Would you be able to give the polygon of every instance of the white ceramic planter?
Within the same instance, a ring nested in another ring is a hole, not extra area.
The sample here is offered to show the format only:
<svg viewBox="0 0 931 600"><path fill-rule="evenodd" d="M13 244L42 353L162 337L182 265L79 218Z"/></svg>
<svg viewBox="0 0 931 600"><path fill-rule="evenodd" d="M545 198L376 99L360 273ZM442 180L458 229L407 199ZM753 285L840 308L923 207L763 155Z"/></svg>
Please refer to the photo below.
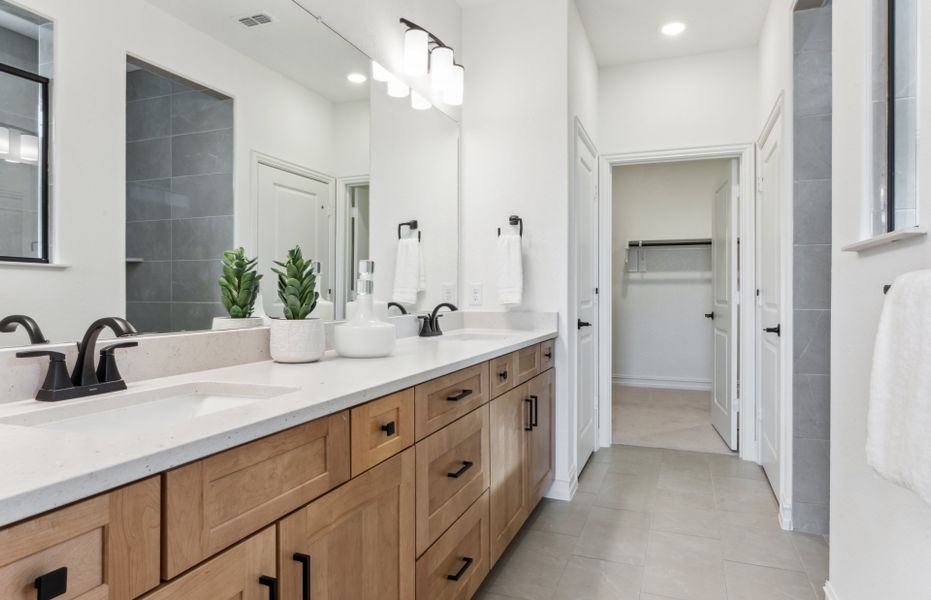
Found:
<svg viewBox="0 0 931 600"><path fill-rule="evenodd" d="M262 317L237 318L223 317L216 317L213 319L212 330L227 330L242 329L260 327L264 325L264 321Z"/></svg>
<svg viewBox="0 0 931 600"><path fill-rule="evenodd" d="M289 320L281 319L272 319L270 327L270 352L273 360L280 363L304 363L316 361L323 357L325 350L325 331L324 322L319 319Z"/></svg>

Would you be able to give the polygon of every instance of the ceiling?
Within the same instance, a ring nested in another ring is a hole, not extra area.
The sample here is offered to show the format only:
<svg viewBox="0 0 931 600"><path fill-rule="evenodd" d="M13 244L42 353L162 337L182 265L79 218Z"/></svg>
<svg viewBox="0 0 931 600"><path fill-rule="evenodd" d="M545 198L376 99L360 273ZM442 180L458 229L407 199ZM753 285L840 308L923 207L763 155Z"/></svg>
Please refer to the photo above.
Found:
<svg viewBox="0 0 931 600"><path fill-rule="evenodd" d="M757 45L770 0L576 0L583 22L600 67L749 47ZM658 29L669 21L683 21L689 26L679 37L668 37L661 34Z"/></svg>
<svg viewBox="0 0 931 600"><path fill-rule="evenodd" d="M290 0L147 0L151 3L199 30L336 103L369 99L369 84L353 84L345 78L350 72L369 74L369 59L360 51L340 37ZM237 19L265 12L273 18L271 23L250 27L243 26Z"/></svg>

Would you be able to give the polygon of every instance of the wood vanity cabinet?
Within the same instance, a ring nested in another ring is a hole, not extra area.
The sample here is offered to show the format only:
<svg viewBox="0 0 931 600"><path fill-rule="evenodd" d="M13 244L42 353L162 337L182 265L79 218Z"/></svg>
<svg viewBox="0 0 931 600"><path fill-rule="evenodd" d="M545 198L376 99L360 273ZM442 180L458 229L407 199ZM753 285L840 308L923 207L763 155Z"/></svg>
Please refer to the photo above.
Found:
<svg viewBox="0 0 931 600"><path fill-rule="evenodd" d="M276 561L276 536L274 527L270 527L225 551L189 572L145 596L142 600L217 600L222 599L251 600L266 600L280 597L273 594L273 589L278 585Z"/></svg>
<svg viewBox="0 0 931 600"><path fill-rule="evenodd" d="M0 598L7 600L35 600L37 596L36 582L39 577L50 588L64 581L67 591L58 597L62 600L130 600L157 586L159 582L160 484L157 476L141 481L0 530Z"/></svg>
<svg viewBox="0 0 931 600"><path fill-rule="evenodd" d="M162 577L169 579L311 501L350 478L350 449L349 411L343 411L231 449L167 472L163 476L164 507Z"/></svg>
<svg viewBox="0 0 931 600"><path fill-rule="evenodd" d="M415 574L414 519L414 449L409 449L364 473L279 522L279 559L281 567L281 599L286 600L348 600L408 600L414 598Z"/></svg>

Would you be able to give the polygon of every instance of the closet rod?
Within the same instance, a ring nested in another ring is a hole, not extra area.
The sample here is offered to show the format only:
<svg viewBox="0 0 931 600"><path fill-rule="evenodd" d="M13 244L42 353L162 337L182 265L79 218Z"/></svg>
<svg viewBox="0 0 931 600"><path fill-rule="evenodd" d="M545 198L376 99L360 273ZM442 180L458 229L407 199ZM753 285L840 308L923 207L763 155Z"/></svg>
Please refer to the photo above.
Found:
<svg viewBox="0 0 931 600"><path fill-rule="evenodd" d="M628 248L651 247L664 247L687 246L708 246L712 245L712 239L681 239L677 240L633 240L628 242Z"/></svg>

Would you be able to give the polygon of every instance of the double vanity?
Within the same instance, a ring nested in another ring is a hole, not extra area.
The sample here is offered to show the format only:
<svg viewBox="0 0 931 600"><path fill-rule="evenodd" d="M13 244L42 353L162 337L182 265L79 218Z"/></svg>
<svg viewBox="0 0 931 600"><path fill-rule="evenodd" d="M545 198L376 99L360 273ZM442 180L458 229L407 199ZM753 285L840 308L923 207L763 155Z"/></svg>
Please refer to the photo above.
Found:
<svg viewBox="0 0 931 600"><path fill-rule="evenodd" d="M261 361L134 382L123 392L55 403L21 402L8 404L0 418L0 449L10 458L0 466L0 595L4 599L264 599L471 598L547 489L553 478L554 328L520 329L457 329L435 338L403 338L391 357L359 361L328 355L321 363L285 365Z"/></svg>

